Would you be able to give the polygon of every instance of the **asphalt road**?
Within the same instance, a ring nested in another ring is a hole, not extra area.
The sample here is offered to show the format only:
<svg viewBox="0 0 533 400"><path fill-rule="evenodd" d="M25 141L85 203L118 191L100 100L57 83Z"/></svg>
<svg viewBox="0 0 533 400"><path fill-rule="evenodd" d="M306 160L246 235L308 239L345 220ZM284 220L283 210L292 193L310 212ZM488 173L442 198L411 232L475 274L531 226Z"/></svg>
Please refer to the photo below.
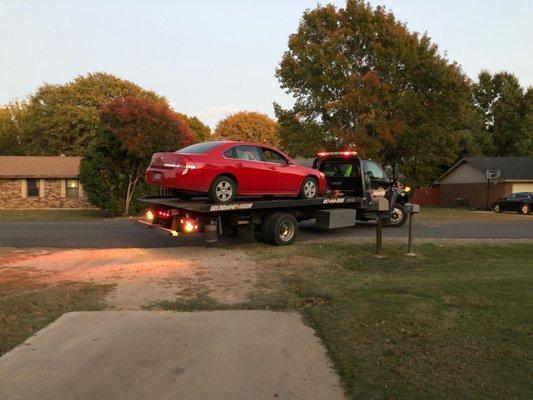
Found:
<svg viewBox="0 0 533 400"><path fill-rule="evenodd" d="M205 237L201 234L177 237L170 237L160 231L152 229L128 220L107 221L29 222L0 222L0 247L45 247L68 248L150 248L165 247L206 246ZM533 239L533 217L523 221L433 221L423 220L415 221L414 228L415 238L503 238L507 239L524 238ZM300 224L300 240L310 240L324 238L344 238L371 237L375 235L375 225L371 223L359 225L355 227L325 231L314 228L311 220ZM401 228L385 228L384 233L385 237L407 237L407 227ZM218 245L238 243L235 237L226 237L219 240Z"/></svg>

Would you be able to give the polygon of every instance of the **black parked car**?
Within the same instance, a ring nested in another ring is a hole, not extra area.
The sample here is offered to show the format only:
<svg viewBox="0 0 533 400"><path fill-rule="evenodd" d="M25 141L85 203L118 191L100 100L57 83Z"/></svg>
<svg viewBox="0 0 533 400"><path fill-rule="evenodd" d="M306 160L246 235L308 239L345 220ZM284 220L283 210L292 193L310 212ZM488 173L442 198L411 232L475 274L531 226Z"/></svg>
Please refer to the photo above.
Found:
<svg viewBox="0 0 533 400"><path fill-rule="evenodd" d="M533 208L533 192L517 192L506 198L502 198L497 201L494 206L494 211L498 213L505 211L514 211L518 212L522 214L529 214Z"/></svg>

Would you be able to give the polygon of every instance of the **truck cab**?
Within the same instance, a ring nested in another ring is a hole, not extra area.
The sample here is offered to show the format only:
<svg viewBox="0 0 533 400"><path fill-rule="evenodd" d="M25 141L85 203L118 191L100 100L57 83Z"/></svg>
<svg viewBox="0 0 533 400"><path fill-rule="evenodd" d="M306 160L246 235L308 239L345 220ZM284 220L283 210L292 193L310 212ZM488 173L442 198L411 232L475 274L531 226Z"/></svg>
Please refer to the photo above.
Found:
<svg viewBox="0 0 533 400"><path fill-rule="evenodd" d="M390 211L386 221L387 225L396 227L401 226L405 223L407 216L402 206L409 201L409 188L403 188L397 179L388 177L381 165L372 160L359 157L356 151L347 151L333 152L319 151L312 166L325 174L329 190L337 195L365 197L371 200L381 197L389 199ZM360 220L376 219L375 213L368 211L361 211Z"/></svg>

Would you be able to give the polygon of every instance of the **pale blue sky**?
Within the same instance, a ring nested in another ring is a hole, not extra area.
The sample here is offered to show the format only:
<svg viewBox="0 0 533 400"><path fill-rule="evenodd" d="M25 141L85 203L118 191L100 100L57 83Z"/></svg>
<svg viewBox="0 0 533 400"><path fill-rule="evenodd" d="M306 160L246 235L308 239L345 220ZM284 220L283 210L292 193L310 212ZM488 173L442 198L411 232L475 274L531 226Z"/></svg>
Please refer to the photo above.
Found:
<svg viewBox="0 0 533 400"><path fill-rule="evenodd" d="M49 0L0 0L0 104L28 95L44 82L63 83L88 72L105 71L130 80L166 96L177 111L197 116L212 126L228 113L243 109L260 111L272 115L272 101L288 106L292 101L280 88L273 73L286 47L288 35L296 30L303 10L316 6L317 0L266 0L262 1L226 0L187 1ZM470 77L474 77L482 68L491 71L507 70L516 74L524 86L533 85L533 0L527 0L461 0L371 0L372 5L384 4L413 30L428 33L450 59L459 62ZM328 1L342 6L345 1Z"/></svg>

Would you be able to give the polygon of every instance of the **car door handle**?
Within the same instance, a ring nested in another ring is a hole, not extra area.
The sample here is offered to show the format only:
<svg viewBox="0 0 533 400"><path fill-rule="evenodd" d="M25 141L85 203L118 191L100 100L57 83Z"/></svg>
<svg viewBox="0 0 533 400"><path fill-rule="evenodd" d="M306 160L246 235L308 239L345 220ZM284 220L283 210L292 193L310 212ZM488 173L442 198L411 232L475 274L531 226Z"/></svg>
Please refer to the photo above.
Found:
<svg viewBox="0 0 533 400"><path fill-rule="evenodd" d="M238 162L239 163L234 164L238 167L243 167L243 163Z"/></svg>
<svg viewBox="0 0 533 400"><path fill-rule="evenodd" d="M269 166L269 169L274 170L276 170L276 167L274 166Z"/></svg>

